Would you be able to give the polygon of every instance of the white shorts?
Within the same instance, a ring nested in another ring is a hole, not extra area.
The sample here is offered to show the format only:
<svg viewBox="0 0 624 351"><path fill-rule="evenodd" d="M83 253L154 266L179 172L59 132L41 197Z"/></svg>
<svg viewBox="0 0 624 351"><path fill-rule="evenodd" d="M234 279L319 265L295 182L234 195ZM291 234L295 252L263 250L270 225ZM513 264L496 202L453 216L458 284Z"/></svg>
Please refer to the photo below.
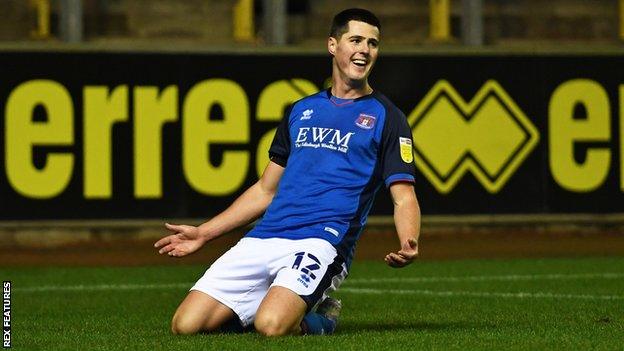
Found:
<svg viewBox="0 0 624 351"><path fill-rule="evenodd" d="M245 237L212 264L206 272L191 289L203 292L218 300L236 313L244 327L252 324L259 306L271 286L279 286L287 288L301 296L308 306L308 311L312 309L331 292L338 288L347 275L347 269L343 259L337 255L335 248L325 240L313 238L297 240L278 238L265 239Z"/></svg>

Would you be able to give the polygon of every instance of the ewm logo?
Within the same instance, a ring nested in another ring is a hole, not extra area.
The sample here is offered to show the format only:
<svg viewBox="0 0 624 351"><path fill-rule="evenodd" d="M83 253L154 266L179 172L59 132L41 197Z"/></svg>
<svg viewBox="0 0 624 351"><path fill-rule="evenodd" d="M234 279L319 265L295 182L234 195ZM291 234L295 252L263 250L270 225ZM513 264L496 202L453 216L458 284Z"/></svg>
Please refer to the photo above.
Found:
<svg viewBox="0 0 624 351"><path fill-rule="evenodd" d="M339 151L345 153L348 151L348 146L350 139L355 133L353 132L349 132L343 135L341 131L337 129L316 127L300 127L295 143L295 147L324 148Z"/></svg>
<svg viewBox="0 0 624 351"><path fill-rule="evenodd" d="M470 101L466 102L447 81L441 80L433 87L407 118L413 133L416 166L440 193L450 193L466 172L471 172L489 193L496 193L501 189L538 143L539 134L536 128L501 86L494 80L487 81Z"/></svg>

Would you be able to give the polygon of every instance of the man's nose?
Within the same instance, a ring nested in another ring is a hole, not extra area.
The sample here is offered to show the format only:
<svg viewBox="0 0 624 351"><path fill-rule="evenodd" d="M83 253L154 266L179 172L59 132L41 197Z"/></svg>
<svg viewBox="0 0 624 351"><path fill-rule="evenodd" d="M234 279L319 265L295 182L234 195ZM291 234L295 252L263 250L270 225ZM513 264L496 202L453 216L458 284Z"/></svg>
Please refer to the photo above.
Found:
<svg viewBox="0 0 624 351"><path fill-rule="evenodd" d="M370 48L368 44L367 43L363 43L365 44L361 45L360 52L364 54L368 55L370 51Z"/></svg>

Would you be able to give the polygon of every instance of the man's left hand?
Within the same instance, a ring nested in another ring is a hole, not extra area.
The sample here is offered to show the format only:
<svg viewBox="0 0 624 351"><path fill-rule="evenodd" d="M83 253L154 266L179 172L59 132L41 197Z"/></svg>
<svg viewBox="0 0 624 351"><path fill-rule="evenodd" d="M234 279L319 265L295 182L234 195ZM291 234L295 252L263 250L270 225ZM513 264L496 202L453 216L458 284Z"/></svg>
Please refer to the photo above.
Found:
<svg viewBox="0 0 624 351"><path fill-rule="evenodd" d="M395 268L399 268L404 267L412 263L418 254L418 244L416 240L411 238L402 243L401 248L397 253L392 252L385 256L384 261L390 266Z"/></svg>

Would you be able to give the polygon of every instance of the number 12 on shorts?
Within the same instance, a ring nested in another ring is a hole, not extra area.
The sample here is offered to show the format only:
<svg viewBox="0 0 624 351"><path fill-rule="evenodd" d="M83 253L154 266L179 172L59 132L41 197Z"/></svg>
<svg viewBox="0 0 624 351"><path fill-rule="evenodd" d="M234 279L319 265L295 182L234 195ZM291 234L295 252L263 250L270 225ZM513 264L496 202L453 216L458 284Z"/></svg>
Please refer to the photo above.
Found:
<svg viewBox="0 0 624 351"><path fill-rule="evenodd" d="M299 270L303 273L301 277L309 282L310 279L316 279L316 275L311 272L320 269L320 260L315 256L309 253L301 252L295 253L295 260L291 268L294 269ZM315 262L301 267L303 261L306 256Z"/></svg>

